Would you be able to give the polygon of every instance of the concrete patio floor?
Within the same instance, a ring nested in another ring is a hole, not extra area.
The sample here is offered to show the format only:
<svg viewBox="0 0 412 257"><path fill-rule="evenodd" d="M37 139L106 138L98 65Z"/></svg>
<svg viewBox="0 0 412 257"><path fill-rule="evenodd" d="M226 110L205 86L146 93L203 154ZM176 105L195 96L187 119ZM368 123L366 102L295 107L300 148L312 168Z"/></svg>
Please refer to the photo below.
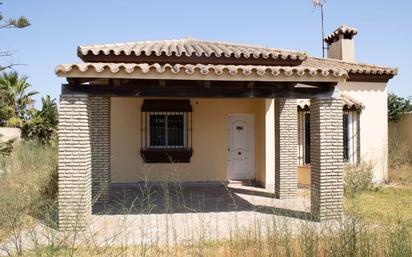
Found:
<svg viewBox="0 0 412 257"><path fill-rule="evenodd" d="M310 211L310 192L306 189L298 189L298 196L294 199L284 199L286 200L275 199L273 193L263 188L248 186L237 185L187 186L167 186L162 187L156 186L142 186L137 186L111 189L111 198L109 204L94 204L93 209L93 215L122 215L141 214L206 213L213 212L220 213L238 211L252 211L264 213L294 217L306 218Z"/></svg>
<svg viewBox="0 0 412 257"><path fill-rule="evenodd" d="M297 199L280 200L274 198L272 193L260 188L236 185L232 186L218 186L171 188L152 188L148 190L142 190L141 188L115 189L111 191L112 198L109 204L94 204L90 225L84 232L59 232L55 229L40 223L34 228L26 232L21 240L22 248L30 249L37 245L56 245L56 239L60 242L73 240L70 245L93 247L112 246L124 246L160 244L160 245L190 243L200 240L222 240L245 234L258 236L262 236L275 231L277 227L287 226L291 233L298 232L303 224L311 224L318 228L323 224L311 221L310 216L310 202L308 190L299 189ZM13 242L0 246L0 256L6 253L6 249L13 247Z"/></svg>
<svg viewBox="0 0 412 257"><path fill-rule="evenodd" d="M274 198L272 193L260 188L236 185L226 187L222 186L174 188L165 194L164 190L157 188L144 193L140 190L132 189L112 190L112 201L108 205L95 204L89 234L99 242L110 242L113 246L125 241L131 244L164 244L188 242L199 240L208 240L227 239L232 236L244 233L256 233L265 234L269 231L273 231L274 223L286 225L294 230L298 230L301 224L309 223L318 224L310 220L310 202L308 190L300 189L296 199L280 200Z"/></svg>

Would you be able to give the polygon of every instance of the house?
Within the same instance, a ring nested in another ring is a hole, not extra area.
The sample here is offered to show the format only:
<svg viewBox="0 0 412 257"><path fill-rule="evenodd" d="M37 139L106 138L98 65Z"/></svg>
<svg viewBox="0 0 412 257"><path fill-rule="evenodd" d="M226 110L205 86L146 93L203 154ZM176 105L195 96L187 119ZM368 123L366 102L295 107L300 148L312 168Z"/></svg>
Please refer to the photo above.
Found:
<svg viewBox="0 0 412 257"><path fill-rule="evenodd" d="M343 163L357 164L361 160L374 160L374 181L381 182L387 180L387 83L398 71L393 68L356 63L354 39L358 30L343 26L324 39L328 46L328 58L324 59L309 56L303 52L262 47L191 39L151 41L85 46L78 47L78 55L83 63L58 65L56 71L57 76L67 78L67 84L62 85L59 114L59 220L61 229L70 229L76 224L82 228L91 215L92 198L98 202L108 202L111 185L124 185L145 180L156 181L177 181L194 184L211 184L219 182L253 180L274 193L275 197L283 199L295 198L299 183L310 184L312 213L319 221L341 219L343 200Z"/></svg>

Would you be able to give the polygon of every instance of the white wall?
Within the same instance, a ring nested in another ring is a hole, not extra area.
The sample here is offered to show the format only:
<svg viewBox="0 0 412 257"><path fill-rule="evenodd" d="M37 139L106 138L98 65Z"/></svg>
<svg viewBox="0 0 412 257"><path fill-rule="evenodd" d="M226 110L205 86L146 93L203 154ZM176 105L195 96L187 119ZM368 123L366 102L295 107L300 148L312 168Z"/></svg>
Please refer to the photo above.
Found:
<svg viewBox="0 0 412 257"><path fill-rule="evenodd" d="M362 112L360 117L361 151L361 160L366 161L371 161L374 165L374 182L382 182L388 179L388 134L387 111L387 83L357 82L347 82L345 83L340 83L339 88L341 92L361 102L365 107Z"/></svg>

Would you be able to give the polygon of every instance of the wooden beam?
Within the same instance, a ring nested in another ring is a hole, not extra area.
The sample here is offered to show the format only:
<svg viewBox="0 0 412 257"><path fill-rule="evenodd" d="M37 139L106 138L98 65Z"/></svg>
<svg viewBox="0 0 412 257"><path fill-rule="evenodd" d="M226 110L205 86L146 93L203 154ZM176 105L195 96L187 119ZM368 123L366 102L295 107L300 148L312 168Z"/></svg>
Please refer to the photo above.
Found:
<svg viewBox="0 0 412 257"><path fill-rule="evenodd" d="M164 80L159 80L159 87L164 88L166 87L166 81Z"/></svg>
<svg viewBox="0 0 412 257"><path fill-rule="evenodd" d="M67 80L69 83L70 84L79 84L91 82L97 79L93 78L67 78Z"/></svg>
<svg viewBox="0 0 412 257"><path fill-rule="evenodd" d="M334 87L339 83L335 82L325 82L321 83L315 82L299 82L296 87L300 87L299 84L301 84L305 86L317 88L322 87Z"/></svg>
<svg viewBox="0 0 412 257"><path fill-rule="evenodd" d="M255 82L253 87L251 88L249 83L240 81L236 82L211 81L209 88L199 84L195 81L180 81L168 80L165 87L159 87L159 80L138 80L127 84L119 86L107 85L66 85L62 85L62 94L83 94L95 96L128 96L151 97L177 97L194 98L198 97L213 98L320 98L331 97L334 91L334 87L332 88L327 85L323 87L313 88L294 88L295 83L275 83Z"/></svg>
<svg viewBox="0 0 412 257"><path fill-rule="evenodd" d="M253 81L247 83L247 88L249 89L253 89L255 85L255 82Z"/></svg>

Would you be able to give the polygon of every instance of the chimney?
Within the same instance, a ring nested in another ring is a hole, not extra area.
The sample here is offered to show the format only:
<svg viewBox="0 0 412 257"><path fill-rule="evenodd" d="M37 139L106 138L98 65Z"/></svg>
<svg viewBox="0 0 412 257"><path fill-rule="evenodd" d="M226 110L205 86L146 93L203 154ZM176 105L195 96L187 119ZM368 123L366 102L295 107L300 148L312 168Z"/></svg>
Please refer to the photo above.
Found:
<svg viewBox="0 0 412 257"><path fill-rule="evenodd" d="M336 30L331 34L323 40L327 43L328 51L327 57L332 59L336 59L348 62L355 62L355 47L354 36L357 34L358 30L354 28L343 25Z"/></svg>

